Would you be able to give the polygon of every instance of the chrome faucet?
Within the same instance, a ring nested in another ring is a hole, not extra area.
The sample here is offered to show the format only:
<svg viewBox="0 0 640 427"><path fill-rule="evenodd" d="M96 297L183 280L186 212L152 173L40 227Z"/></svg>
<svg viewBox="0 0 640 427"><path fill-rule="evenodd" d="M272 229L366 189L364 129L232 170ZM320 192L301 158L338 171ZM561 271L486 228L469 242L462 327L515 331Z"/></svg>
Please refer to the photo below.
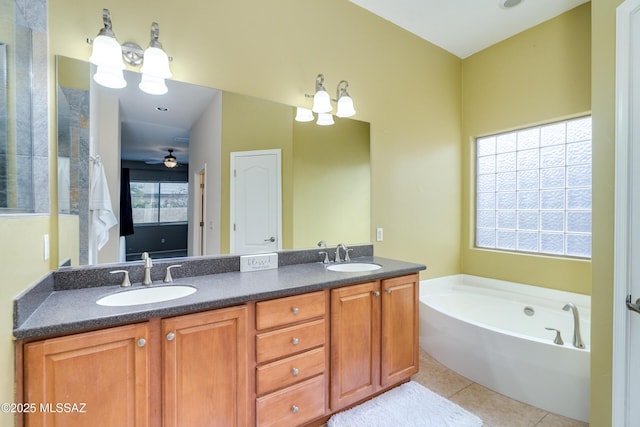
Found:
<svg viewBox="0 0 640 427"><path fill-rule="evenodd" d="M152 260L148 252L144 252L142 255L142 259L144 262L144 276L143 278L142 285L150 285L152 284L151 275L150 270L151 272L151 268L153 265Z"/></svg>
<svg viewBox="0 0 640 427"><path fill-rule="evenodd" d="M336 248L335 255L335 262L338 263L342 262L343 260L341 259L340 252L341 247L345 252L347 255L347 249L343 243L339 243Z"/></svg>
<svg viewBox="0 0 640 427"><path fill-rule="evenodd" d="M574 347L582 349L586 347L585 346L582 340L580 330L580 324L578 308L572 303L567 303L563 308L564 311L571 311L573 315L574 322L574 326L573 343Z"/></svg>
<svg viewBox="0 0 640 427"><path fill-rule="evenodd" d="M319 251L319 255L323 256L323 264L329 264L330 262L328 254L328 251L326 243L324 240L320 240L317 244L317 246L322 248L325 250L320 252Z"/></svg>
<svg viewBox="0 0 640 427"><path fill-rule="evenodd" d="M173 279L171 273L171 269L176 268L182 267L182 265L171 265L167 267L166 270L165 276L163 280L164 283L172 283L173 281Z"/></svg>

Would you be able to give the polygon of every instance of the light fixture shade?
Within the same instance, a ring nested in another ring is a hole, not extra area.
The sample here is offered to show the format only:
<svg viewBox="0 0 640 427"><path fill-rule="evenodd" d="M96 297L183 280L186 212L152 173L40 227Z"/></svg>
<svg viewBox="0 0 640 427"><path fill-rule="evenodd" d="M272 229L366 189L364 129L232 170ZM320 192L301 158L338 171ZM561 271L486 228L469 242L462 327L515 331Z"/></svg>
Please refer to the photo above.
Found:
<svg viewBox="0 0 640 427"><path fill-rule="evenodd" d="M98 35L93 41L92 46L93 44L92 54L89 59L90 62L96 65L106 65L116 67L125 68L123 60L121 47L115 38L107 35Z"/></svg>
<svg viewBox="0 0 640 427"><path fill-rule="evenodd" d="M168 56L163 49L156 47L148 47L144 52L143 61L143 65L140 71L144 74L148 74L163 78L168 78L173 77L169 67L169 60Z"/></svg>
<svg viewBox="0 0 640 427"><path fill-rule="evenodd" d="M332 125L334 124L333 115L329 113L319 113L318 115L318 119L316 123L317 125L326 126Z"/></svg>
<svg viewBox="0 0 640 427"><path fill-rule="evenodd" d="M155 95L161 95L167 93L168 90L164 81L165 78L170 78L172 74L169 67L169 61L168 56L161 48L155 47L148 47L144 52L143 61L143 65L141 69L142 76L139 88L144 92Z"/></svg>
<svg viewBox="0 0 640 427"><path fill-rule="evenodd" d="M352 99L348 95L344 95L339 98L337 105L337 109L336 116L343 118L346 117L350 117L356 114L356 112L354 108Z"/></svg>
<svg viewBox="0 0 640 427"><path fill-rule="evenodd" d="M309 122L314 120L314 117L312 112L310 109L302 107L297 107L296 113L295 120L299 122Z"/></svg>
<svg viewBox="0 0 640 427"><path fill-rule="evenodd" d="M165 159L164 161L164 165L169 168L173 168L177 166L177 162L175 158L171 159Z"/></svg>
<svg viewBox="0 0 640 427"><path fill-rule="evenodd" d="M313 104L312 111L316 113L328 113L332 111L331 100L329 94L324 90L318 90L315 94L313 98L314 99Z"/></svg>
<svg viewBox="0 0 640 427"><path fill-rule="evenodd" d="M116 89L120 89L126 87L127 83L123 75L123 70L118 67L114 67L105 65L99 65L93 77L94 81L101 85L105 87Z"/></svg>
<svg viewBox="0 0 640 427"><path fill-rule="evenodd" d="M93 41L93 48L91 57L89 59L91 63L97 65L97 70L93 77L96 82L103 86L117 89L125 87L127 83L123 76L123 71L125 67L122 57L122 52L121 47L115 38L107 35L98 35Z"/></svg>
<svg viewBox="0 0 640 427"><path fill-rule="evenodd" d="M139 84L139 88L144 92L153 95L162 95L167 93L168 91L164 78L159 77L147 74L142 74L141 80Z"/></svg>
<svg viewBox="0 0 640 427"><path fill-rule="evenodd" d="M177 166L178 165L177 160L175 156L173 156L173 149L168 149L169 153L168 155L164 157L163 164L168 168L173 168Z"/></svg>

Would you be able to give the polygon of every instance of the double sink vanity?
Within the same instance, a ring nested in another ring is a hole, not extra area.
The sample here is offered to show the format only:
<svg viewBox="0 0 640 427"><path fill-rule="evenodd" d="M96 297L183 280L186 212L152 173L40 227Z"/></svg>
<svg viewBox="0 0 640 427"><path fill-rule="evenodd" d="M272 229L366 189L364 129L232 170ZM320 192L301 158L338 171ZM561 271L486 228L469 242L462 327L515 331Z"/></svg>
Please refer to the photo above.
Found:
<svg viewBox="0 0 640 427"><path fill-rule="evenodd" d="M19 417L19 424L81 426L91 425L152 426L287 426L320 425L334 414L409 379L418 369L418 272L426 266L373 256L372 245L354 246L352 262L322 264L316 250L279 252L278 269L240 272L239 256L182 259L180 268L172 268L173 283L163 283L164 271L176 261L156 261L150 272L153 283L147 287L140 285L144 267L138 263L116 265L127 271L134 286L121 288L113 265L60 270L52 273L16 299L14 308L17 370L17 401L34 406Z"/></svg>

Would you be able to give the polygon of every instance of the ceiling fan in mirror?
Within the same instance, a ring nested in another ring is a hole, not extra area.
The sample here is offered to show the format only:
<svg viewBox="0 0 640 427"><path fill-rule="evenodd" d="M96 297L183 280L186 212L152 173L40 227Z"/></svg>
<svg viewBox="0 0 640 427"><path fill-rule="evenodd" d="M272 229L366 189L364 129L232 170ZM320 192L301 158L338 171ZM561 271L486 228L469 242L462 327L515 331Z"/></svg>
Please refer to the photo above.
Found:
<svg viewBox="0 0 640 427"><path fill-rule="evenodd" d="M177 159L173 154L174 149L168 149L168 155L164 156L163 160L161 161L147 161L144 163L149 164L164 164L165 167L170 168L174 168L180 166L180 165L177 160Z"/></svg>

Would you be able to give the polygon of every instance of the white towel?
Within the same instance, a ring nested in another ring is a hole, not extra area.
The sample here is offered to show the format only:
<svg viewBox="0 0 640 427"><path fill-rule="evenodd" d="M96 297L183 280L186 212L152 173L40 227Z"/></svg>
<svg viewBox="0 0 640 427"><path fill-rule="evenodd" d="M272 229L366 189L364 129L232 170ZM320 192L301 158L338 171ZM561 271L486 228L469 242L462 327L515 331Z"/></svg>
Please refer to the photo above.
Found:
<svg viewBox="0 0 640 427"><path fill-rule="evenodd" d="M70 158L58 156L58 212L68 214L70 213Z"/></svg>
<svg viewBox="0 0 640 427"><path fill-rule="evenodd" d="M118 222L113 212L106 178L103 166L99 160L93 161L93 168L91 176L90 197L90 201L89 208L91 212L92 230L93 239L99 251L109 240L109 229L118 224Z"/></svg>

